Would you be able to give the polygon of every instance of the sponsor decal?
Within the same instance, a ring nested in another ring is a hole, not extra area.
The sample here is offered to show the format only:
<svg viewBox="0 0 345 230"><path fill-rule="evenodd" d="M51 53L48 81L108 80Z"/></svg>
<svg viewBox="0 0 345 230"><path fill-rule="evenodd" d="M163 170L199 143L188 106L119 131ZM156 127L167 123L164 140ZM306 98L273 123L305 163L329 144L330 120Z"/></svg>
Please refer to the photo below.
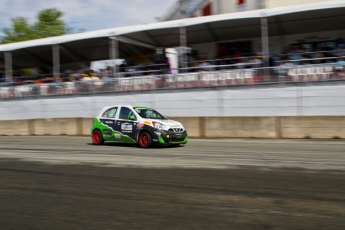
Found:
<svg viewBox="0 0 345 230"><path fill-rule="evenodd" d="M138 123L137 126L139 128L143 128L144 126L144 124L140 123Z"/></svg>
<svg viewBox="0 0 345 230"><path fill-rule="evenodd" d="M111 136L112 132L111 130L110 130L105 130L103 131L104 135L110 136L109 135Z"/></svg>
<svg viewBox="0 0 345 230"><path fill-rule="evenodd" d="M155 134L159 136L161 136L161 133L156 131L154 131Z"/></svg>
<svg viewBox="0 0 345 230"><path fill-rule="evenodd" d="M113 124L113 121L105 121L106 124Z"/></svg>
<svg viewBox="0 0 345 230"><path fill-rule="evenodd" d="M175 134L175 138L178 139L179 139L183 138L182 134Z"/></svg>
<svg viewBox="0 0 345 230"><path fill-rule="evenodd" d="M130 123L123 123L121 126L121 132L132 132L133 128L133 125Z"/></svg>
<svg viewBox="0 0 345 230"><path fill-rule="evenodd" d="M113 135L116 137L114 138L120 139L122 137L120 136L122 135L118 134Z"/></svg>
<svg viewBox="0 0 345 230"><path fill-rule="evenodd" d="M157 139L153 139L153 141L159 141Z"/></svg>
<svg viewBox="0 0 345 230"><path fill-rule="evenodd" d="M151 125L151 122L150 121L146 121L145 119L144 124L149 125Z"/></svg>
<svg viewBox="0 0 345 230"><path fill-rule="evenodd" d="M96 123L97 127L101 129L103 134L104 134L104 130L108 130L112 132L113 133L116 131L112 129L112 127L107 126L103 123L101 119L97 118L97 119ZM125 142L129 142L133 143L138 142L127 135L121 134L120 134L123 139L127 141ZM111 138L113 135L112 133ZM120 123L119 124L120 126Z"/></svg>

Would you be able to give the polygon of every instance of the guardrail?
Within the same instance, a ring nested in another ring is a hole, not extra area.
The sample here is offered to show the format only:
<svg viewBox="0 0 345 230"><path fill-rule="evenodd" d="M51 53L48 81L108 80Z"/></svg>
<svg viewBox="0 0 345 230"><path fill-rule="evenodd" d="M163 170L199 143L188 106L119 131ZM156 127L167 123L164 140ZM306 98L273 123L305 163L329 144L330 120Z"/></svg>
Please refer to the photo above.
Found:
<svg viewBox="0 0 345 230"><path fill-rule="evenodd" d="M284 83L343 81L345 77L344 67L336 68L334 64L327 65L312 65L292 67L261 68L247 69L237 69L217 71L210 71L186 73L181 74L149 75L138 77L119 78L107 80L95 80L71 82L61 82L41 84L31 84L12 86L6 86L0 87L0 98L16 98L63 95L85 94L96 93L115 92L138 91L144 91L160 89L177 89L192 88L215 87L224 87L233 86Z"/></svg>

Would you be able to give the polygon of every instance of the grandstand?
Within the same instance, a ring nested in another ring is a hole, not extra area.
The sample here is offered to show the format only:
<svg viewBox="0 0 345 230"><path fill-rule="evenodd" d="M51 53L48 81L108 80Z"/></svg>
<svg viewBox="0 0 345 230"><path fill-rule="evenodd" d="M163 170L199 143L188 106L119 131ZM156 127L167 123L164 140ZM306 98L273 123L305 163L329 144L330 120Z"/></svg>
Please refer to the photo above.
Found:
<svg viewBox="0 0 345 230"><path fill-rule="evenodd" d="M303 83L322 84L329 82L340 84L344 81L344 51L342 34L345 26L338 22L345 19L345 1L335 1L315 4L302 5L224 14L206 17L192 18L141 25L115 28L3 45L0 45L0 65L5 67L3 81L0 88L0 98L5 101L14 98L28 98L65 96L123 92L144 92L156 90L181 89L231 88L241 86L266 85L293 85ZM125 59L127 66L112 67L96 72L90 70L90 62L109 59ZM162 50L177 47L187 47L192 52L182 52L178 67L174 70ZM12 75L12 69L22 69L31 67L42 67L39 74L23 72L19 75ZM193 53L196 49L200 53ZM298 38L304 38L301 42Z"/></svg>

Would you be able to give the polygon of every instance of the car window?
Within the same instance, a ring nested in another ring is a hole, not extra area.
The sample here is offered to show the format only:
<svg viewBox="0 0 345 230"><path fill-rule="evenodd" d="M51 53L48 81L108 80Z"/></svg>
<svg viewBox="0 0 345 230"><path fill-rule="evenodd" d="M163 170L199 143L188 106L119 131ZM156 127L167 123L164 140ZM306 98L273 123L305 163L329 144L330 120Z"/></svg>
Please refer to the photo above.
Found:
<svg viewBox="0 0 345 230"><path fill-rule="evenodd" d="M155 119L167 119L164 116L155 110L146 108L137 108L135 109L142 118Z"/></svg>
<svg viewBox="0 0 345 230"><path fill-rule="evenodd" d="M110 109L109 109L103 113L102 117L105 118L115 118L116 113L117 111L117 107L115 107Z"/></svg>
<svg viewBox="0 0 345 230"><path fill-rule="evenodd" d="M132 110L126 107L122 107L120 112L119 119L129 119L130 116L132 116L136 117L132 111Z"/></svg>

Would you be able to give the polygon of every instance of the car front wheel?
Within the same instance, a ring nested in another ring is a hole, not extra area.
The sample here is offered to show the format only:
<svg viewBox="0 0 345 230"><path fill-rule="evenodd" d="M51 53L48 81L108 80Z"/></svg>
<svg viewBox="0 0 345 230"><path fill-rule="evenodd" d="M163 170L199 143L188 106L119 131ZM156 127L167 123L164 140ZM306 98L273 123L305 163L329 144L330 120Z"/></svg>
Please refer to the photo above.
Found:
<svg viewBox="0 0 345 230"><path fill-rule="evenodd" d="M139 141L140 147L145 148L147 148L151 146L152 144L152 140L151 135L147 132L144 132L140 133L139 137Z"/></svg>
<svg viewBox="0 0 345 230"><path fill-rule="evenodd" d="M95 130L92 135L92 140L93 144L98 145L102 145L104 142L104 140L101 132L99 131L101 130Z"/></svg>

